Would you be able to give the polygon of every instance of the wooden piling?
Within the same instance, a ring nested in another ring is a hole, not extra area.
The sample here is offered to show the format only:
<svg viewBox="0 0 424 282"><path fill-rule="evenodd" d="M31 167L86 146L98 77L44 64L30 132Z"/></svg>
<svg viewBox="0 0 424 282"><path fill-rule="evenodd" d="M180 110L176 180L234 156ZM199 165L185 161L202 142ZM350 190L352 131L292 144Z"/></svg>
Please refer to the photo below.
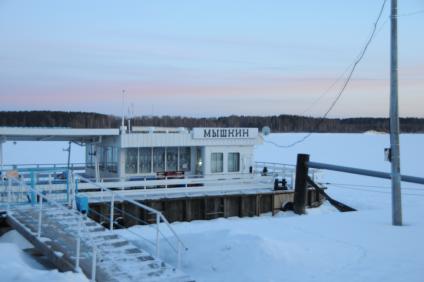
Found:
<svg viewBox="0 0 424 282"><path fill-rule="evenodd" d="M294 212L297 214L305 214L306 212L305 208L307 197L307 185L308 167L307 163L309 160L309 155L305 154L298 154L297 158L296 173L295 187L294 198Z"/></svg>

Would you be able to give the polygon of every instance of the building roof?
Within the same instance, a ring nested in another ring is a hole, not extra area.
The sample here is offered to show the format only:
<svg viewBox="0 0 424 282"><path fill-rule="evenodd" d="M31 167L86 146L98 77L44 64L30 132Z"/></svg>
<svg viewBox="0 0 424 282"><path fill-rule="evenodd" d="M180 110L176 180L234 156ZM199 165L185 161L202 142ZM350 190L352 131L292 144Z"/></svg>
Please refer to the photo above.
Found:
<svg viewBox="0 0 424 282"><path fill-rule="evenodd" d="M190 131L182 128L171 128L139 127L130 133L120 134L120 129L100 129L96 128L82 129L55 127L0 127L0 142L11 141L69 141L85 143L96 142L105 137L120 136L120 147L153 147L176 146L218 146L239 145L250 146L262 143L261 138L259 138L257 128L195 128Z"/></svg>
<svg viewBox="0 0 424 282"><path fill-rule="evenodd" d="M85 142L97 139L100 137L115 136L119 136L119 129L94 129L92 128L86 129L67 128L59 127L53 128L49 127L0 127L0 141L72 141Z"/></svg>

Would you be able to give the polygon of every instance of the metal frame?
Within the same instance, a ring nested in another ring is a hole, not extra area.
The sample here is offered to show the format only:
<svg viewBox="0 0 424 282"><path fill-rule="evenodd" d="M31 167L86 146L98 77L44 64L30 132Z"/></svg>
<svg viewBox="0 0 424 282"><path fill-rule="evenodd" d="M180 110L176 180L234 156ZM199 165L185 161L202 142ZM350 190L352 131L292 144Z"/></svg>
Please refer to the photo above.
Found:
<svg viewBox="0 0 424 282"><path fill-rule="evenodd" d="M187 251L188 249L172 227L164 215L159 211L150 207L133 200L122 194L118 192L112 190L99 183L92 182L91 180L80 175L74 172L73 176L75 180L76 185L81 181L88 182L100 189L102 197L109 196L110 198L110 212L108 220L109 220L109 228L112 232L114 229L114 219L115 201L124 201L143 209L150 213L155 215L156 219L156 256L159 257L160 251L160 241L161 235L172 249L176 252L177 258L177 267L180 268L181 264L181 252L182 248ZM177 246L173 246L169 240L163 234L160 229L160 223L165 223L165 225L168 229L173 235L177 242ZM145 238L140 235L133 233L144 240Z"/></svg>
<svg viewBox="0 0 424 282"><path fill-rule="evenodd" d="M56 208L63 211L67 214L72 216L77 219L79 223L76 236L77 236L77 241L75 253L76 253L75 260L75 266L74 270L79 273L81 270L79 266L80 262L80 255L81 243L82 234L88 234L88 242L92 247L92 270L91 274L90 281L96 281L96 276L97 254L96 246L93 241L93 238L86 225L81 224L85 216L74 209L69 209L61 203L58 202L49 198L41 192L28 185L21 180L14 178L8 178L8 185L7 189L8 191L7 210L8 216L13 216L10 214L12 206L11 195L11 191L14 183L20 186L24 186L29 193L36 195L36 201L33 205L33 208L38 208L38 212L37 227L36 237L40 240L42 239L43 229L43 209L45 209L43 203L54 206Z"/></svg>

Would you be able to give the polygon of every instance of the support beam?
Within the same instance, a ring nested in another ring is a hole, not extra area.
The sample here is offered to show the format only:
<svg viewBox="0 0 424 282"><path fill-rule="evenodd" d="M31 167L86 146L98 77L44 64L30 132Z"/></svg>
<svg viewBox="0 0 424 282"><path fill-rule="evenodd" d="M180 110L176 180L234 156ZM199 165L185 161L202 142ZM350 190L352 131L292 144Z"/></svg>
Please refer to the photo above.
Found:
<svg viewBox="0 0 424 282"><path fill-rule="evenodd" d="M185 198L185 220L189 222L192 220L192 210L191 199L187 198L186 200Z"/></svg>
<svg viewBox="0 0 424 282"><path fill-rule="evenodd" d="M335 200L332 198L321 188L308 176L307 177L307 182L312 186L315 188L317 195L318 193L324 196L330 203L332 205L340 211L343 212L355 211L357 210L340 202Z"/></svg>
<svg viewBox="0 0 424 282"><path fill-rule="evenodd" d="M95 148L95 178L96 182L99 182L100 181L100 177L99 173L100 175L99 164L99 147L96 143Z"/></svg>
<svg viewBox="0 0 424 282"><path fill-rule="evenodd" d="M356 168L342 166L323 163L313 162L308 161L307 163L309 167L319 169L323 169L336 171L367 176L388 179L392 179L391 173ZM424 184L424 178L416 177L415 176L401 175L400 177L402 181L407 182L419 184Z"/></svg>
<svg viewBox="0 0 424 282"><path fill-rule="evenodd" d="M305 208L307 196L307 186L308 167L309 155L305 154L298 154L297 158L296 175L295 185L294 200L294 212L297 214L305 214L306 212Z"/></svg>
<svg viewBox="0 0 424 282"><path fill-rule="evenodd" d="M4 141L0 140L0 170L3 171L3 142Z"/></svg>

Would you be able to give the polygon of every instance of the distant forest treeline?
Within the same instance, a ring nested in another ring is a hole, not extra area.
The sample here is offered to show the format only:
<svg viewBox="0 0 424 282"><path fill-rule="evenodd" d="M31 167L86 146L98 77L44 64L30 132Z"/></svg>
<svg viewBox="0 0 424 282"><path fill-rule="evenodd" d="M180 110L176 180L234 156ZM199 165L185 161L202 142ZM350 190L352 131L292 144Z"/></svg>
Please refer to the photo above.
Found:
<svg viewBox="0 0 424 282"><path fill-rule="evenodd" d="M324 119L290 115L281 115L277 116L231 116L212 118L199 118L176 116L155 116L151 117L145 116L132 118L131 125L142 126L189 127L256 127L260 129L265 126L269 126L272 132L327 132L350 133L362 132L371 130L383 132L388 132L389 128L389 120L386 118L357 118L335 119ZM38 111L4 111L0 113L0 126L54 127L89 128L118 128L121 122L120 117L96 113L80 112ZM408 133L424 133L424 118L401 118L400 122L401 132Z"/></svg>

